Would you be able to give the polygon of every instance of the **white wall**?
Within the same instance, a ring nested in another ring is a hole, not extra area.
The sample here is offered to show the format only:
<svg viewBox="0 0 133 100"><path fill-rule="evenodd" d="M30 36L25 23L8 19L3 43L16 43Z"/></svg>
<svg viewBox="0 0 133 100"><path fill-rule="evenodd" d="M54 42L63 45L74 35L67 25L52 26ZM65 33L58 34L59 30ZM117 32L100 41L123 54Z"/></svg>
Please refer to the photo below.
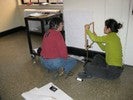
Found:
<svg viewBox="0 0 133 100"><path fill-rule="evenodd" d="M98 34L102 34L103 32L104 23L105 15L105 0L83 0L78 0L78 3L77 0L65 0L64 3L64 15L65 27L66 41L68 46L76 47L80 48L84 48L85 41L84 40L84 25L93 21L95 22L95 30ZM95 44L92 49L97 51L101 51L97 45ZM91 42L90 39L89 42Z"/></svg>
<svg viewBox="0 0 133 100"><path fill-rule="evenodd" d="M19 12L17 0L0 0L0 32L2 32L10 29L15 28L19 26L21 26L21 22L19 16L20 18L19 13Z"/></svg>
<svg viewBox="0 0 133 100"><path fill-rule="evenodd" d="M120 36L123 48L123 59L125 63L125 50L126 50L125 46L127 37L128 27L129 9L130 0L77 0L64 0L64 14L65 28L66 40L67 46L77 47L80 48L84 48L84 43L85 45L84 38L84 24L89 23L93 21L95 22L95 32L99 35L103 35L104 21L109 18L113 18L122 23L123 24L123 28L120 30L119 35ZM95 44L91 50L98 51L102 52L99 47Z"/></svg>
<svg viewBox="0 0 133 100"><path fill-rule="evenodd" d="M125 62L124 63L129 65L133 65L133 52L132 54L133 48L133 41L132 43L133 39L133 12L132 14L133 6L133 0L129 0L132 1L130 3L130 7L129 5L130 9L129 14L129 18L128 31L126 43L125 50L126 48L125 53Z"/></svg>

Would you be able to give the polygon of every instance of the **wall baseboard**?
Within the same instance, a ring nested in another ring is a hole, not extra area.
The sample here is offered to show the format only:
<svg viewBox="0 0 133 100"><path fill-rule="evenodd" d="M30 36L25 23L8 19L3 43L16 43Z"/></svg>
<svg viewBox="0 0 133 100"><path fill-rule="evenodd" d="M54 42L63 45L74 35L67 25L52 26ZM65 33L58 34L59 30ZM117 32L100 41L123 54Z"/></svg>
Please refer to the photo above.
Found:
<svg viewBox="0 0 133 100"><path fill-rule="evenodd" d="M99 54L105 57L105 53L100 52L96 51L89 50L87 51L84 49L77 48L73 47L67 47L69 55L70 54L80 56L87 57L87 53L88 53L88 57L91 58L92 58L96 55Z"/></svg>
<svg viewBox="0 0 133 100"><path fill-rule="evenodd" d="M0 32L0 37L4 36L17 32L21 30L25 30L25 27L24 26L20 26L9 30L3 31L5 32Z"/></svg>

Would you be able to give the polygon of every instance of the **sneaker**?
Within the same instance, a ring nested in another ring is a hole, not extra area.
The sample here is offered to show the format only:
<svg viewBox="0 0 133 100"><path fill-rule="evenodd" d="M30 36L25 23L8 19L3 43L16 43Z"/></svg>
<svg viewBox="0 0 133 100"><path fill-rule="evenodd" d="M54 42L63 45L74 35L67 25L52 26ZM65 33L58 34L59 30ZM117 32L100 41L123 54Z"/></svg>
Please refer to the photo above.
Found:
<svg viewBox="0 0 133 100"><path fill-rule="evenodd" d="M84 72L80 72L79 74L78 72L78 77L82 79L88 78L92 78L92 75Z"/></svg>
<svg viewBox="0 0 133 100"><path fill-rule="evenodd" d="M62 67L60 67L58 71L58 76L60 76L64 75L64 68Z"/></svg>
<svg viewBox="0 0 133 100"><path fill-rule="evenodd" d="M64 75L64 68L62 67L61 66L58 70L53 73L54 74L53 79L57 79L62 76Z"/></svg>
<svg viewBox="0 0 133 100"><path fill-rule="evenodd" d="M70 72L65 75L65 78L69 78L67 77L72 76L74 75L74 73L70 71Z"/></svg>

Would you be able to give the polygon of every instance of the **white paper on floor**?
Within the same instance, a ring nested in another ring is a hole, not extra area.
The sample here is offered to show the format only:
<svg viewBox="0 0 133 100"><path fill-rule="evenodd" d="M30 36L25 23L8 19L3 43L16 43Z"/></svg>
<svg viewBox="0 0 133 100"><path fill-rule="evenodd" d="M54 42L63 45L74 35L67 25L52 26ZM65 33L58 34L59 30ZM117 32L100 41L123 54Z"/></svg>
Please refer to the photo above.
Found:
<svg viewBox="0 0 133 100"><path fill-rule="evenodd" d="M70 55L68 56L76 59L82 62L84 62L84 57L82 56Z"/></svg>
<svg viewBox="0 0 133 100"><path fill-rule="evenodd" d="M24 99L27 100L74 100L69 96L65 93L65 92L60 89L55 85L51 82L49 83L44 86L40 88L38 88L36 87L29 91L25 92L21 94Z"/></svg>

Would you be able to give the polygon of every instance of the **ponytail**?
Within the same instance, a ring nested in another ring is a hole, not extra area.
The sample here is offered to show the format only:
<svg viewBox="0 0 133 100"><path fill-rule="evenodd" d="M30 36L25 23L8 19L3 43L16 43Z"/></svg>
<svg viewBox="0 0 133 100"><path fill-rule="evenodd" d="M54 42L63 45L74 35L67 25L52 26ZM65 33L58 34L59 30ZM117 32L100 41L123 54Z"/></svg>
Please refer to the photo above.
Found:
<svg viewBox="0 0 133 100"><path fill-rule="evenodd" d="M117 29L118 29L122 28L122 24L120 23L117 24Z"/></svg>

